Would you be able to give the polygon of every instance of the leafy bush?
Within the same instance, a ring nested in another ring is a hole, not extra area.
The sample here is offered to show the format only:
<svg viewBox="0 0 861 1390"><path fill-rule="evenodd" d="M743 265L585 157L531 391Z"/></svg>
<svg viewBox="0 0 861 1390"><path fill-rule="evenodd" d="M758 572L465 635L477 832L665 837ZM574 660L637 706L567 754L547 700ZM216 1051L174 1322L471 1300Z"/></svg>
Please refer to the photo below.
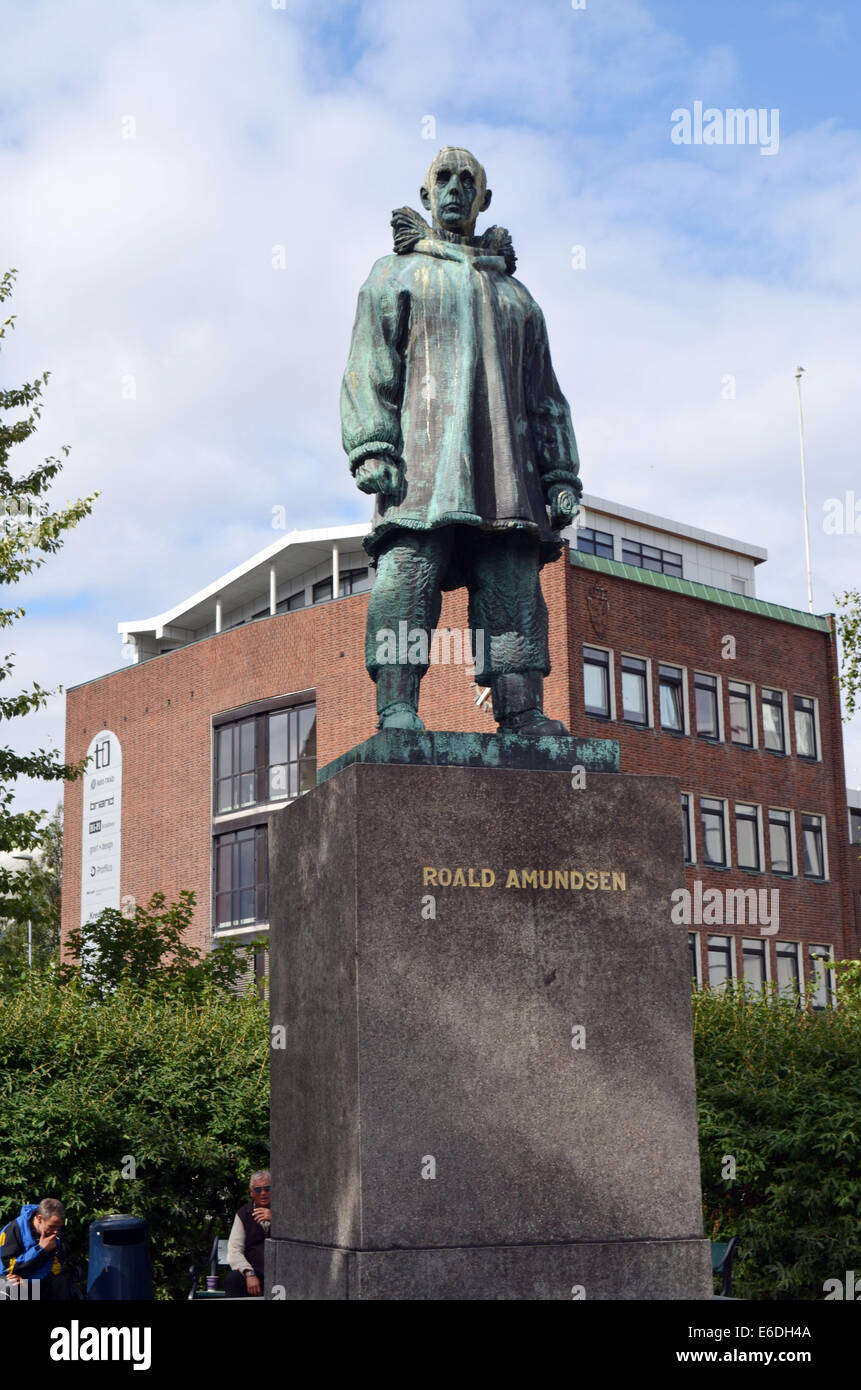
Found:
<svg viewBox="0 0 861 1390"><path fill-rule="evenodd" d="M857 963L848 963L841 968L840 1009L814 1012L789 999L765 998L740 990L724 994L706 991L694 994L693 1005L701 1156L706 1234L712 1239L741 1238L732 1291L741 1299L822 1299L824 1281L861 1267L861 1016ZM721 1178L726 1156L735 1158L736 1177Z"/></svg>
<svg viewBox="0 0 861 1390"><path fill-rule="evenodd" d="M21 1203L55 1195L67 1204L67 1245L73 1264L87 1260L89 1221L119 1211L148 1218L153 1256L153 1274L157 1298L181 1297L188 1291L188 1265L205 1262L214 1233L227 1231L254 1169L268 1164L268 1007L252 990L244 996L208 985L191 998L156 982L144 990L125 980L100 999L78 980L62 985L49 974L37 972L4 996L0 1016L0 1049L5 1063L0 1077L0 1191L3 1195L2 1223L17 1215Z"/></svg>

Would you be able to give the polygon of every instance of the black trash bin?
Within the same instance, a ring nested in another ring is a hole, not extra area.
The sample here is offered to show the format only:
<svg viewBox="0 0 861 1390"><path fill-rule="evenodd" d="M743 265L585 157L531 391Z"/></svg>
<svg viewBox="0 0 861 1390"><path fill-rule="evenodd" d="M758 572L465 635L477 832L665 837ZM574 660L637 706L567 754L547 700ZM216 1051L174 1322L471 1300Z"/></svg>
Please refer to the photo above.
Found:
<svg viewBox="0 0 861 1390"><path fill-rule="evenodd" d="M113 1215L90 1222L88 1283L86 1296L93 1300L152 1300L151 1270L147 1223L143 1218L126 1215Z"/></svg>

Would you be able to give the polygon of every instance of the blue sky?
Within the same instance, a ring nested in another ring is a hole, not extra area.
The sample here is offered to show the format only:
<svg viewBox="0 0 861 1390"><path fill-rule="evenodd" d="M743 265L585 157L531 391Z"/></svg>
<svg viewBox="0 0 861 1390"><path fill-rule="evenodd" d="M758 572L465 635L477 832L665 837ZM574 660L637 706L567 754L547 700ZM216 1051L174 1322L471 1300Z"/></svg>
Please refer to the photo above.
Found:
<svg viewBox="0 0 861 1390"><path fill-rule="evenodd" d="M369 504L352 486L339 443L338 394L358 288L376 258L390 250L389 210L416 200L426 165L440 144L467 144L485 161L495 198L488 218L512 229L522 278L545 309L557 373L573 407L587 491L767 546L771 559L760 571L760 596L805 608L793 368L804 364L815 608L832 610L834 593L858 582L861 535L828 536L821 525L826 502L856 486L861 397L857 385L861 316L860 6L673 0L591 0L578 12L565 0L435 0L288 0L283 10L264 0L68 0L0 1L5 83L0 109L1 264L18 266L17 328L0 360L4 384L53 370L38 446L17 465L72 444L56 499L100 490L96 511L15 597L31 612L9 635L20 681L72 685L123 664L116 622L161 612L272 541L272 507L285 506L291 527L363 520ZM770 157L751 145L675 145L670 138L673 110L703 106L779 110L779 147ZM63 702L14 729L18 746L63 745ZM848 780L861 785L861 734L847 728ZM50 805L52 789L27 787L22 804ZM572 269L572 246L586 247L586 268ZM273 269L273 248L282 245L288 268Z"/></svg>

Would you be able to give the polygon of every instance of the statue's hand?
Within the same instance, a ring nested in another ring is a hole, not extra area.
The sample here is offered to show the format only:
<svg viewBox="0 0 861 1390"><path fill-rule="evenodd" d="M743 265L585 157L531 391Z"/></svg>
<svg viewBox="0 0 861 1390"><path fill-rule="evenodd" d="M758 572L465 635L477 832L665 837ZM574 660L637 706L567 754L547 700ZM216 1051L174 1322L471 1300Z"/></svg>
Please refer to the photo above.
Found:
<svg viewBox="0 0 861 1390"><path fill-rule="evenodd" d="M579 509L576 496L573 489L569 485L562 483L552 485L547 499L551 514L550 521L551 529L560 530L570 525Z"/></svg>
<svg viewBox="0 0 861 1390"><path fill-rule="evenodd" d="M368 457L356 469L354 475L358 488L365 493L396 497L400 491L402 478L402 469L400 463L390 458L374 458Z"/></svg>

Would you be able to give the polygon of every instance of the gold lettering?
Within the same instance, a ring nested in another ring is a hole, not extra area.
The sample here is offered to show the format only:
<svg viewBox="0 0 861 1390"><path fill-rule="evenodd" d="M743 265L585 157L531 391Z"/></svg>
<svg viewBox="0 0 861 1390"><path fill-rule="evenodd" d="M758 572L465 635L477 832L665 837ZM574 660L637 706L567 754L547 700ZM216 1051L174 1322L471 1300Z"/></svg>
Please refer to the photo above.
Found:
<svg viewBox="0 0 861 1390"><path fill-rule="evenodd" d="M437 882L437 873L435 869L430 867L423 867L423 886L436 886Z"/></svg>
<svg viewBox="0 0 861 1390"><path fill-rule="evenodd" d="M613 890L621 889L622 891L626 891L626 873L613 871L612 882Z"/></svg>
<svg viewBox="0 0 861 1390"><path fill-rule="evenodd" d="M480 881L476 880L475 875L475 871L471 865L468 870L468 886L474 888L481 886Z"/></svg>
<svg viewBox="0 0 861 1390"><path fill-rule="evenodd" d="M607 871L601 871L600 876L600 886L601 890L606 891L610 890L611 886L611 874Z"/></svg>
<svg viewBox="0 0 861 1390"><path fill-rule="evenodd" d="M580 871L574 870L571 873L571 878L570 887L573 889L582 889L584 884L584 879L583 875Z"/></svg>
<svg viewBox="0 0 861 1390"><path fill-rule="evenodd" d="M541 870L539 873L539 877L540 887L544 889L552 888L553 884L553 875L552 870ZM545 884L545 875L548 881Z"/></svg>
<svg viewBox="0 0 861 1390"><path fill-rule="evenodd" d="M466 877L462 868L458 867L454 872L453 886L460 886L464 887L467 886L466 881Z"/></svg>
<svg viewBox="0 0 861 1390"><path fill-rule="evenodd" d="M491 887L495 882L495 872L489 868L481 868L481 887Z"/></svg>
<svg viewBox="0 0 861 1390"><path fill-rule="evenodd" d="M525 886L538 887L538 876L536 870L531 870L521 869L521 886Z"/></svg>
<svg viewBox="0 0 861 1390"><path fill-rule="evenodd" d="M439 886L447 887L451 885L452 881L452 874L450 868L441 868L438 870Z"/></svg>
<svg viewBox="0 0 861 1390"><path fill-rule="evenodd" d="M589 890L595 890L598 885L598 876L597 871L587 871L585 878L586 888Z"/></svg>
<svg viewBox="0 0 861 1390"><path fill-rule="evenodd" d="M567 889L569 885L569 871L564 871L556 870L554 875L555 879L555 888L558 889L563 888Z"/></svg>
<svg viewBox="0 0 861 1390"><path fill-rule="evenodd" d="M506 888L514 887L519 889L520 887L517 871L511 868L508 872L506 884Z"/></svg>

